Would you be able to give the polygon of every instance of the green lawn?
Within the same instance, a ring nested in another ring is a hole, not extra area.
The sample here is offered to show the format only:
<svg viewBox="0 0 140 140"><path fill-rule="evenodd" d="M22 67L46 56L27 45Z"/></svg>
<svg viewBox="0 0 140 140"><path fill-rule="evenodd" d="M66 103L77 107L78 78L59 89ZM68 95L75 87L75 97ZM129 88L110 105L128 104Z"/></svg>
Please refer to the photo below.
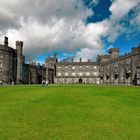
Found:
<svg viewBox="0 0 140 140"><path fill-rule="evenodd" d="M106 86L84 85L63 85L55 86L51 85L47 88L34 85L36 86L26 86L4 87L0 87L0 140L140 140L140 87L126 86Z"/></svg>

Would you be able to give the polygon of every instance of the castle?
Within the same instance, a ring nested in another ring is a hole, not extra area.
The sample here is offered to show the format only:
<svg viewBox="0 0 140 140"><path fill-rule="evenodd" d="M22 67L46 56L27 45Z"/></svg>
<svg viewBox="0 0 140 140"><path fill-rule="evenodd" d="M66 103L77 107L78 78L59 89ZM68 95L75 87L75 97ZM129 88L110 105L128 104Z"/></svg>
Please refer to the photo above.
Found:
<svg viewBox="0 0 140 140"><path fill-rule="evenodd" d="M126 54L122 56L119 55L119 49L117 48L113 48L109 49L109 53L105 55L101 55L97 56L97 58L96 62L93 62L89 60L86 61L88 62L82 62L82 58L80 58L79 62L75 62L73 58L69 62L67 61L58 61L56 54L53 54L53 56L48 58L45 60L45 64L42 66L34 64L26 64L25 61L25 57L23 54L23 42L21 41L16 41L16 49L11 48L8 44L8 39L6 36L4 39L4 45L0 45L0 81L2 81L6 84L12 84L10 83L14 81L14 82L19 81L23 83L24 84L40 84L43 79L48 79L49 83L53 83L60 84L60 83L67 84L71 83L92 84L104 84L127 85L140 85L140 44L137 48L132 48L132 51L128 54Z"/></svg>

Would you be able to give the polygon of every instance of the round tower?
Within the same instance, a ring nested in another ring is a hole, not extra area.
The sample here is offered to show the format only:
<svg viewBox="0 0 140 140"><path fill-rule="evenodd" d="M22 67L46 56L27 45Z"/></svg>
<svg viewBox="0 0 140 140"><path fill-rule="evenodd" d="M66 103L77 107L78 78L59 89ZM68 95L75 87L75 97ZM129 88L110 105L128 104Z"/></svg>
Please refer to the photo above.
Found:
<svg viewBox="0 0 140 140"><path fill-rule="evenodd" d="M16 41L16 45L17 55L17 81L22 81L23 69L23 63L24 59L23 52L23 42L21 41Z"/></svg>
<svg viewBox="0 0 140 140"><path fill-rule="evenodd" d="M16 41L16 47L17 53L18 55L22 55L23 51L23 42L21 41Z"/></svg>

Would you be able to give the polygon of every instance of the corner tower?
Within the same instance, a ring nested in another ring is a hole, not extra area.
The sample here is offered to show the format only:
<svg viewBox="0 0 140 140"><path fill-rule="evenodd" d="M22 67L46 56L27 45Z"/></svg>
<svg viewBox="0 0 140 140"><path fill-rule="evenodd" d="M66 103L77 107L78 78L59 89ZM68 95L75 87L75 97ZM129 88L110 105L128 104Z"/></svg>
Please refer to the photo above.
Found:
<svg viewBox="0 0 140 140"><path fill-rule="evenodd" d="M117 48L113 48L109 49L109 56L111 61L117 59L119 56L119 49Z"/></svg>

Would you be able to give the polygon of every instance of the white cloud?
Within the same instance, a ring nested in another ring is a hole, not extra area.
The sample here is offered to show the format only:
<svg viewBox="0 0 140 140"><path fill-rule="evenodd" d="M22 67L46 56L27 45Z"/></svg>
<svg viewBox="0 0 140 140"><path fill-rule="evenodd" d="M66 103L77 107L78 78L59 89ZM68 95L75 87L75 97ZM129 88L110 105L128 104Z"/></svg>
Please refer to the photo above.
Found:
<svg viewBox="0 0 140 140"><path fill-rule="evenodd" d="M109 18L97 23L93 23L86 25L84 21L89 16L93 15L94 13L92 10L87 8L84 4L82 0L62 0L58 2L58 0L26 0L22 1L18 0L0 0L0 33L1 39L4 32L10 39L9 41L11 46L14 46L14 40L24 40L24 51L25 55L34 57L51 50L58 50L60 49L64 51L70 52L79 50L81 51L77 52L75 57L78 58L83 57L84 60L94 58L102 51L103 46L102 39L103 37L107 38L109 42L113 43L118 37L118 36L123 33L128 29L118 22L125 18L129 11L138 6L139 0L113 0L110 9L111 15ZM135 22L139 24L139 13L135 18L135 19L131 21L132 25ZM100 0L92 0L90 4L92 5L97 4Z"/></svg>
<svg viewBox="0 0 140 140"><path fill-rule="evenodd" d="M128 14L128 12L136 6L137 6L137 5L140 1L138 0L114 0L110 8L109 9L112 14L111 18L116 19L114 20L119 20L120 19L127 14Z"/></svg>
<svg viewBox="0 0 140 140"><path fill-rule="evenodd" d="M44 51L59 50L60 48L64 51L76 51L77 49L81 49L87 47L91 49L94 49L94 53L95 51L97 55L99 51L97 50L102 48L101 36L107 31L106 21L104 21L100 23L86 25L82 22L81 21L77 22L74 20L69 23L64 19L62 19L55 21L55 19L51 19L51 24L49 24L43 25L32 19L30 19L26 24L24 23L23 22L22 27L24 27L17 31L18 30L10 30L8 33L9 38L12 38L13 41L15 37L19 40L23 39L25 43L24 48L25 54L27 55L31 55L35 56L38 54L44 53ZM13 44L14 46L14 41Z"/></svg>
<svg viewBox="0 0 140 140"><path fill-rule="evenodd" d="M82 59L82 61L87 61L87 59L95 59L97 54L101 54L102 50L100 49L84 48L82 49L80 50L82 51L77 52L75 56L76 61L78 61L81 57Z"/></svg>
<svg viewBox="0 0 140 140"><path fill-rule="evenodd" d="M133 19L132 18L130 22L132 27L137 27L138 30L140 30L140 3L139 6L138 6L134 9L135 17Z"/></svg>
<svg viewBox="0 0 140 140"><path fill-rule="evenodd" d="M111 13L111 15L108 20L108 23L110 30L108 33L108 35L107 39L110 43L114 43L117 38L121 35L124 34L126 35L130 33L134 32L132 28L130 27L131 25L129 26L124 24L126 23L123 23L123 19L124 20L128 22L130 22L128 17L127 17L130 11L140 6L140 1L138 0L113 0L112 3L112 4L109 9ZM132 19L132 24L134 24L134 22L137 22L133 20ZM134 27L135 29L137 28L135 27Z"/></svg>

